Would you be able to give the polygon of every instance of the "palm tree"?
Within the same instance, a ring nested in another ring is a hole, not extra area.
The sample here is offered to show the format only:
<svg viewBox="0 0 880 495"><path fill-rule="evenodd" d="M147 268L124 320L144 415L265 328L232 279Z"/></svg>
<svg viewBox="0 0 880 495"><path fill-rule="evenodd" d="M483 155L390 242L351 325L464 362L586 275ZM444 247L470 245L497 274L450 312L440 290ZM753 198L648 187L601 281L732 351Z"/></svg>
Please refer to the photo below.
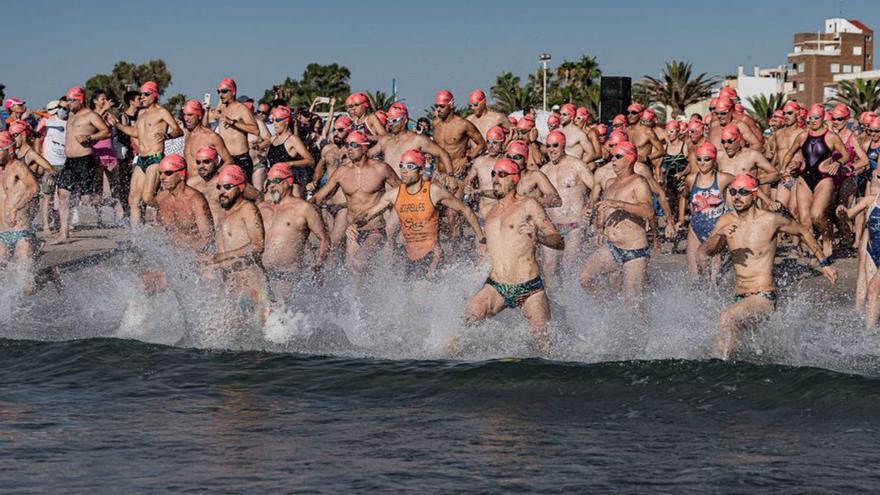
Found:
<svg viewBox="0 0 880 495"><path fill-rule="evenodd" d="M837 94L830 101L842 103L850 107L857 115L863 112L872 112L876 110L880 107L880 81L876 80L872 80L866 81L862 79L857 79L854 81L842 81L837 84Z"/></svg>
<svg viewBox="0 0 880 495"><path fill-rule="evenodd" d="M781 93L775 93L768 97L762 94L758 96L749 97L747 100L752 109L746 111L758 124L760 128L767 128L769 125L769 120L772 116L773 112L782 108L785 102L785 96Z"/></svg>
<svg viewBox="0 0 880 495"><path fill-rule="evenodd" d="M394 95L388 95L382 91L378 90L374 92L366 92L370 104L373 110L387 110L395 101Z"/></svg>
<svg viewBox="0 0 880 495"><path fill-rule="evenodd" d="M701 73L693 79L692 74L692 67L690 63L674 60L666 63L660 79L645 75L636 91L642 91L653 102L657 102L671 107L673 112L684 113L686 107L707 98L711 92L711 88L716 82L715 77L708 77L705 73Z"/></svg>
<svg viewBox="0 0 880 495"><path fill-rule="evenodd" d="M529 106L534 106L539 102L541 97L534 90L534 88L528 85L521 85L520 78L509 72L504 72L496 78L496 83L489 89L493 99L492 109L507 114L523 109Z"/></svg>

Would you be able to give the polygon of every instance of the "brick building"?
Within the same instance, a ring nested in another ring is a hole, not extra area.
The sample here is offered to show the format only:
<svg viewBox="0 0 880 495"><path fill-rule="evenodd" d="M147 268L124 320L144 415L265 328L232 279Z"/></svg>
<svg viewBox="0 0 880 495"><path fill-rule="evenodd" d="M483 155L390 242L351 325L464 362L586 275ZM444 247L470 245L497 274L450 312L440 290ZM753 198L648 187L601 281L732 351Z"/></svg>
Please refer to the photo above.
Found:
<svg viewBox="0 0 880 495"><path fill-rule="evenodd" d="M854 74L872 69L873 59L873 31L860 21L838 18L825 19L825 33L795 33L793 51L788 56L792 84L787 96L807 105L824 102L829 96L833 95L833 79L836 74Z"/></svg>

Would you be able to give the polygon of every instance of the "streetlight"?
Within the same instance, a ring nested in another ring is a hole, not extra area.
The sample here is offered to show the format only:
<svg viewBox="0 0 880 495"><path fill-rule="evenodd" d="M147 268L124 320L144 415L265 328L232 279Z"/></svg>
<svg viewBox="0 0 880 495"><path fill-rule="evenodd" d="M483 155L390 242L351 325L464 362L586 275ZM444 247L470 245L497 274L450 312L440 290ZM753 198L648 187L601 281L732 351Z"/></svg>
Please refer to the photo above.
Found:
<svg viewBox="0 0 880 495"><path fill-rule="evenodd" d="M547 107L547 64L551 59L551 55L548 53L543 53L539 55L539 60L542 64L543 70L543 109L546 113Z"/></svg>

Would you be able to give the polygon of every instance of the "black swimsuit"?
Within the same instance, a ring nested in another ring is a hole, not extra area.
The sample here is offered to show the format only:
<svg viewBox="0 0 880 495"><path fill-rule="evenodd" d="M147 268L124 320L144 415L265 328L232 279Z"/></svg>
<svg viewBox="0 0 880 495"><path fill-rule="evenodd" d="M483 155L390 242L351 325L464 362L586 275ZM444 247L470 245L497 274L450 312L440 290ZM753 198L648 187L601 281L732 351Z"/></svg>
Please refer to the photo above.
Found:
<svg viewBox="0 0 880 495"><path fill-rule="evenodd" d="M810 189L814 191L817 184L823 179L830 176L819 171L819 164L831 157L832 153L825 140L827 131L821 135L817 136L808 135L802 147L802 152L805 162L805 169L801 175Z"/></svg>
<svg viewBox="0 0 880 495"><path fill-rule="evenodd" d="M270 166L280 162L289 162L296 159L288 153L285 146L286 138L282 143L275 145L270 145L267 151L267 159ZM293 174L295 183L304 186L313 180L314 171L314 167L291 167Z"/></svg>

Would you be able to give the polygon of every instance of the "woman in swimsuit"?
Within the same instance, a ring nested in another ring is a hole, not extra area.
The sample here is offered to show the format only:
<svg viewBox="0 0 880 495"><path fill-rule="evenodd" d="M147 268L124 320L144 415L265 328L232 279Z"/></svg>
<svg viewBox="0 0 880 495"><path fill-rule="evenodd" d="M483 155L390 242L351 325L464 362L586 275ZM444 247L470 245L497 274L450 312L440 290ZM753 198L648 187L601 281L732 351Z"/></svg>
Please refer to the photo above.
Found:
<svg viewBox="0 0 880 495"><path fill-rule="evenodd" d="M782 162L785 167L789 167L796 152L801 151L804 158L804 164L797 181L796 190L799 220L805 228L816 227L821 237L824 256L831 256L833 248L831 233L832 224L828 220L828 215L836 189L835 178L842 170L842 164L849 161L850 155L843 142L837 134L829 131L824 121L824 108L822 104L814 104L809 111L806 132L801 133L787 152Z"/></svg>
<svg viewBox="0 0 880 495"><path fill-rule="evenodd" d="M856 194L859 190L862 173L867 169L869 160L856 135L848 126L850 118L850 109L842 103L836 105L831 111L831 130L835 132L843 142L846 149L849 153L849 160L842 163L842 170L836 177L837 193L833 204L849 207L854 202ZM860 239L858 234L853 235L854 231L853 227L849 221L842 217L837 217L838 229L844 239L849 239L852 235L853 239L851 244L854 250L858 248Z"/></svg>
<svg viewBox="0 0 880 495"><path fill-rule="evenodd" d="M690 274L696 278L706 269L707 259L699 254L699 248L707 239L714 228L717 221L725 211L724 192L734 177L732 175L717 171L717 149L709 142L700 145L695 152L697 171L689 175L685 180L685 186L689 192L688 197L688 205L691 211L690 227L688 233L686 255ZM715 283L720 266L720 257L716 255L709 260L709 279ZM678 228L684 224L685 213L683 208L679 213Z"/></svg>
<svg viewBox="0 0 880 495"><path fill-rule="evenodd" d="M859 252L859 264L855 300L856 308L860 310L866 306L866 329L870 331L874 329L880 316L880 263L880 203L880 190L873 194L860 199L853 207L848 209L843 205L838 206L837 213L841 217L845 216L852 219L866 210L866 235L862 235L861 248ZM875 169L872 174L874 180L880 180L880 172Z"/></svg>
<svg viewBox="0 0 880 495"><path fill-rule="evenodd" d="M688 150L681 131L683 123L673 120L666 124L665 153L661 166L663 173L659 179L664 184L670 205L678 208L673 212L674 216L676 211L681 211L685 208L687 199L684 193L684 180L687 175L686 170L688 163Z"/></svg>
<svg viewBox="0 0 880 495"><path fill-rule="evenodd" d="M294 192L297 197L303 197L305 185L312 181L315 161L303 142L294 134L291 128L291 112L289 108L284 106L279 106L272 110L270 122L274 124L276 133L272 138L267 153L267 159L270 165L284 162L293 169L295 186Z"/></svg>

